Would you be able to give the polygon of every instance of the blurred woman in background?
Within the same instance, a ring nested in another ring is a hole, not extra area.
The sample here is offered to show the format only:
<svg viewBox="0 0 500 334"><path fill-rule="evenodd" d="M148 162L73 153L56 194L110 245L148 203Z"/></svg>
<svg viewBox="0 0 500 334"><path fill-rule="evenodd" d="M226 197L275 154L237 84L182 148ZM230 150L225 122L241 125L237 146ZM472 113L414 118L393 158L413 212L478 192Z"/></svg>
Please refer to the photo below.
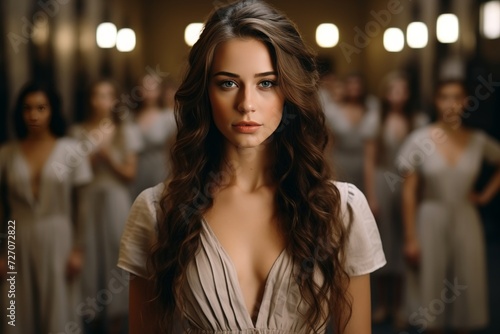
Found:
<svg viewBox="0 0 500 334"><path fill-rule="evenodd" d="M77 142L64 136L65 128L59 97L53 88L43 83L30 83L25 86L20 93L15 106L14 117L15 128L18 139L3 146L0 150L0 181L6 197L2 202L7 203L7 207L3 208L9 219L15 220L15 268L8 269L19 273L16 277L15 304L17 312L16 326L6 325L1 333L64 333L69 323L74 328L79 326L76 316L75 303L80 300L78 278L82 266L83 246L80 230L82 213L78 193L81 185L90 182L92 175L91 168L85 155L80 153ZM7 298L8 285L2 293L2 298Z"/></svg>
<svg viewBox="0 0 500 334"><path fill-rule="evenodd" d="M330 96L330 103L323 97L323 105L327 124L333 134L333 153L334 167L336 171L336 176L339 180L352 183L363 191L365 187L365 162L366 146L369 142L374 140L378 131L379 123L379 104L377 98L367 93L363 76L357 73L352 73L345 78L344 85L335 86L337 91L332 96L343 96L343 101L334 103Z"/></svg>
<svg viewBox="0 0 500 334"><path fill-rule="evenodd" d="M500 144L483 132L462 126L462 118L467 96L465 85L456 79L439 82L436 90L435 99L438 120L430 125L414 131L404 143L397 158L397 163L404 178L403 190L404 254L407 261L413 269L409 275L412 298L416 304L409 305L409 320L411 325L437 333L443 333L444 329L449 327L460 333L484 327L488 322L488 311L485 242L477 205L485 205L492 199L500 188ZM484 159L499 168L488 184L478 193L474 192L474 186ZM423 307L430 311L429 316L418 312ZM420 188L422 196L418 196Z"/></svg>
<svg viewBox="0 0 500 334"><path fill-rule="evenodd" d="M120 114L114 110L118 95L115 86L111 81L99 80L90 87L89 102L90 109L87 119L81 124L73 126L70 131L71 135L80 141L80 145L85 148L90 156L94 177L90 185L85 189L84 195L87 211L85 225L86 254L83 273L83 297L96 297L99 291L107 288L111 279L117 275L112 273L122 270L116 267L119 248L119 242L131 203L128 185L135 178L137 162L136 152L140 149L141 140L137 127L126 120L127 113ZM100 310L94 318L84 318L87 331L99 333L125 333L128 295L126 288L119 292L114 292L112 300L104 305L99 305Z"/></svg>
<svg viewBox="0 0 500 334"><path fill-rule="evenodd" d="M404 270L401 201L401 184L395 162L400 147L410 132L428 122L426 115L415 110L410 92L410 84L407 76L403 73L393 71L383 81L383 92L381 98L381 126L376 140L368 142L366 156L366 195L372 211L375 215L381 236L384 250L387 260L387 265L373 275L375 298L377 306L374 310L373 319L374 323L379 323L391 316L395 328L398 330L405 326L407 319L403 317L401 308L402 288Z"/></svg>
<svg viewBox="0 0 500 334"><path fill-rule="evenodd" d="M174 139L176 126L173 112L164 111L161 106L162 92L161 79L152 75L147 75L143 77L140 87L141 93L141 100L137 109L135 110L134 121L139 127L143 144L141 149L138 153L137 176L131 187L131 195L133 200L145 189L153 186L165 180L168 174L169 167L167 161L168 151L167 146L168 142Z"/></svg>

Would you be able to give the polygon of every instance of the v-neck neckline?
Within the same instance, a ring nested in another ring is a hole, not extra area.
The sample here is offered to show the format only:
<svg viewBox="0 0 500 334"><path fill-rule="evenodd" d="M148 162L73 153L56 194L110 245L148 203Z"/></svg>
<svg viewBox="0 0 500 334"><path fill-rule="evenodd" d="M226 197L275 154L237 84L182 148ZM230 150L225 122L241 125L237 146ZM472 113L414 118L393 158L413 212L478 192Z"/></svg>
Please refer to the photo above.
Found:
<svg viewBox="0 0 500 334"><path fill-rule="evenodd" d="M436 146L435 150L437 154L438 155L445 166L447 168L451 169L455 169L460 165L462 161L465 157L469 150L472 145L474 138L474 133L471 133L468 138L466 143L462 149L459 156L454 163L451 163Z"/></svg>
<svg viewBox="0 0 500 334"><path fill-rule="evenodd" d="M268 293L268 286L272 276L273 276L279 262L286 252L286 247L282 250L275 260L270 268L265 280L264 285L264 290L262 294L262 298L257 312L257 316L255 324L252 319L251 314L248 309L246 303L241 286L239 281L237 272L236 267L234 263L229 255L220 242L215 233L207 221L202 217L202 223L216 244L218 249L222 252L227 259L227 261L232 271L233 276L231 279L236 287L237 298L239 299L240 303L244 309L247 320L255 329L260 323L262 311L263 301L266 297Z"/></svg>
<svg viewBox="0 0 500 334"><path fill-rule="evenodd" d="M39 204L43 190L44 185L43 184L45 171L49 163L53 158L58 147L60 141L56 138L55 142L51 150L43 164L40 170L40 177L38 187L38 196L34 196L32 185L32 170L27 158L23 150L21 142L17 142L19 154L21 160L25 167L27 174L27 191L28 197L32 204L37 205Z"/></svg>

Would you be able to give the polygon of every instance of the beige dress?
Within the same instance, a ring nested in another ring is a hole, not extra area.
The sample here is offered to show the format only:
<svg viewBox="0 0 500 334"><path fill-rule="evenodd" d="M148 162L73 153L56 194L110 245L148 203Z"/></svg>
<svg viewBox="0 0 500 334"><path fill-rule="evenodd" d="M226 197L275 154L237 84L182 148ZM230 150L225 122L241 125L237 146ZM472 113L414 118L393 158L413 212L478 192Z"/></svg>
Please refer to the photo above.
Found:
<svg viewBox="0 0 500 334"><path fill-rule="evenodd" d="M137 161L137 173L133 182L130 186L131 199L134 200L142 191L163 181L167 178L170 168L169 157L170 143L175 136L177 131L174 114L173 110L165 110L146 128L142 128L138 126L140 133L140 138L142 142L142 146L138 152Z"/></svg>
<svg viewBox="0 0 500 334"><path fill-rule="evenodd" d="M364 168L365 164L364 151L366 141L374 139L378 132L380 124L380 113L378 100L373 96L366 97L366 110L362 118L358 124L352 124L346 116L341 106L335 103L323 92L321 94L323 108L325 113L325 122L333 134L334 148L332 152L327 152L327 154L331 154L337 179L343 181L353 184L364 191Z"/></svg>
<svg viewBox="0 0 500 334"><path fill-rule="evenodd" d="M475 205L468 200L468 196L474 188L483 160L500 166L500 144L482 132L474 131L460 158L454 165L450 165L436 147L434 140L446 140L442 134L438 136L436 130L429 125L413 132L403 144L396 161L403 176L407 172L415 172L420 176L422 196L416 210L416 225L421 248L421 263L419 271L408 271L407 287L408 291L407 303L410 324L420 329L452 327L460 329L484 327L488 321L488 302L484 232L479 213Z"/></svg>
<svg viewBox="0 0 500 334"><path fill-rule="evenodd" d="M84 155L79 154L77 142L71 139L63 137L58 139L41 172L38 200L33 195L30 180L30 171L19 142L12 142L5 145L0 149L0 181L7 189L6 198L10 212L10 219L16 220L15 249L16 288L15 295L16 319L15 327L5 324L0 333L11 334L43 334L64 332L68 326L81 329L76 304L83 300L78 290L78 279L68 282L65 275L67 261L75 242L81 242L81 232L74 231L72 192L73 188L90 182L92 175L90 164ZM7 285L3 283L3 290L0 299L4 298L4 305L12 300L7 300ZM83 211L80 207L78 211L81 226ZM5 310L2 306L2 317L5 317Z"/></svg>
<svg viewBox="0 0 500 334"><path fill-rule="evenodd" d="M187 321L187 333L206 334L243 334L248 333L283 334L305 334L311 332L301 314L307 311L305 303L301 303L301 295L293 277L301 271L293 262L291 256L285 250L279 255L269 272L255 325L246 308L234 265L207 223L202 221L201 245L194 259L187 268L187 281L183 290L186 302L185 317ZM345 183L336 183L341 193L343 213L347 212L347 202L351 205L354 213L353 222L347 250L347 271L352 276L367 274L383 266L386 262L382 249L379 234L373 217L364 196L355 186ZM146 278L148 274L145 263L149 255L150 246L156 241L156 214L160 197L164 186L160 184L141 193L134 203L122 238L118 266L135 275Z"/></svg>
<svg viewBox="0 0 500 334"><path fill-rule="evenodd" d="M106 290L115 277L122 275L121 269L115 267L118 257L119 243L132 201L126 184L111 168L108 163L100 162L93 166L93 172L94 176L91 183L81 193L86 206L85 222L83 232L83 236L85 244L85 260L82 273L82 290L83 296L97 299L97 313L88 303L79 310L86 323L101 318L110 318L127 314L128 289L118 289L112 292L112 300L107 300L102 291ZM108 146L112 160L122 163L127 155L137 152L141 146L139 131L134 124L124 123L117 127L116 131ZM82 125L75 125L69 131L70 135L79 141L81 147L90 147L90 152L94 153L100 148L100 144L93 144L87 139L89 134Z"/></svg>

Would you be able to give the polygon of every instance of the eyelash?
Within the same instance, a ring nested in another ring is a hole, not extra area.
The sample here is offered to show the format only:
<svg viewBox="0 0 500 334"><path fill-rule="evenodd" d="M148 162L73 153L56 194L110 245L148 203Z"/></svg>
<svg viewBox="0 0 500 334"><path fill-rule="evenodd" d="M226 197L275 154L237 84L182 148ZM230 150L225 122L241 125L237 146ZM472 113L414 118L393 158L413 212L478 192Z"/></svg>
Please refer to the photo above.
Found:
<svg viewBox="0 0 500 334"><path fill-rule="evenodd" d="M263 87L261 86L261 88L265 89L269 89L274 87L278 85L277 84L275 81L271 80L264 80L258 83L260 84L258 85L262 85L262 83L270 83L271 85L267 87ZM227 87L226 84L230 83L236 85L237 85L237 83L231 80L226 80L219 83L219 86L225 89L229 89L234 87L235 86Z"/></svg>

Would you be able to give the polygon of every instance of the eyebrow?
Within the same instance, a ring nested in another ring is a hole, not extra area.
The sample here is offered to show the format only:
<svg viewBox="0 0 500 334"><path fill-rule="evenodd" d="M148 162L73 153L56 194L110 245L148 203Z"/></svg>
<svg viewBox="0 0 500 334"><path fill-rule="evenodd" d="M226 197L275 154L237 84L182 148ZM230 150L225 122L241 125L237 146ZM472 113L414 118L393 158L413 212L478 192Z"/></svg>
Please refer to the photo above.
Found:
<svg viewBox="0 0 500 334"><path fill-rule="evenodd" d="M226 76L235 78L239 78L240 76L236 74L229 72L223 71L221 71L214 74L213 77L218 76ZM267 71L269 72L264 72L255 74L254 76L255 78L268 76L271 75L276 75L278 74L274 71Z"/></svg>

